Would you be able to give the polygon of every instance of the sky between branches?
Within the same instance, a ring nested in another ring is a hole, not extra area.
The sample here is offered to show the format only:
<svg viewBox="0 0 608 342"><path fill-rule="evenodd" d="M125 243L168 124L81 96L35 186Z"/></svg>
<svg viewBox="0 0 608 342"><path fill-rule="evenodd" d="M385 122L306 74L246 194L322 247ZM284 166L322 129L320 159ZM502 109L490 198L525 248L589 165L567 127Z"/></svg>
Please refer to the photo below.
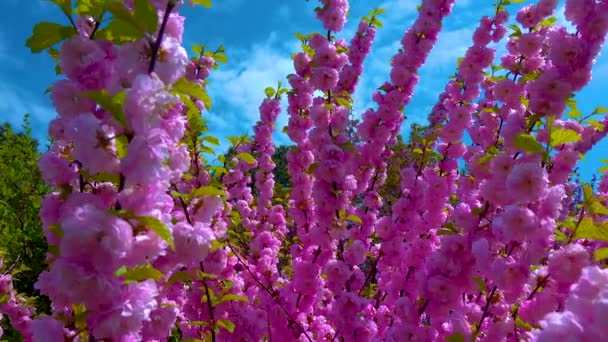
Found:
<svg viewBox="0 0 608 342"><path fill-rule="evenodd" d="M210 132L222 141L221 149L225 150L229 144L227 136L251 133L253 125L259 116L258 107L264 97L264 89L281 81L286 85L286 75L293 72L291 53L300 51L299 43L295 36L297 32L308 33L320 31L322 26L313 13L318 1L289 0L214 0L212 8L184 6L181 12L186 18L184 44L190 55L193 44L206 44L209 49L214 49L221 44L225 46L228 63L211 73L208 91L214 102L211 113L203 113L209 124ZM25 43L36 23L42 21L68 23L58 8L45 0L1 0L0 6L0 58L0 122L7 121L14 125L20 125L24 113L31 113L34 136L45 145L49 123L56 115L49 98L44 92L57 78L52 59L46 54L31 54ZM411 122L425 123L428 114L448 80L448 76L455 71L457 59L463 55L472 42L472 35L482 15L493 15L495 0L457 0L452 15L445 21L443 30L427 62L420 71L420 81L412 101L404 110L408 118L403 127L402 132L407 135ZM350 40L360 19L376 6L387 10L380 18L384 25L379 30L371 53L365 63L365 70L355 94L355 111L358 115L374 104L370 94L388 78L390 58L397 52L402 35L415 19L417 0L350 0L351 8L347 25L338 37ZM580 109L585 115L598 106L608 107L608 97L604 95L608 73L608 49L605 45L593 69L593 80L576 98ZM593 149L580 164L582 177L588 181L601 165L599 159L608 159L608 140L604 140ZM284 110L278 119L275 142L286 145L290 140L280 131L287 122L287 115ZM558 22L569 27L563 16L563 1L559 3ZM508 6L512 14L523 4ZM501 44L497 48L499 57L505 50Z"/></svg>

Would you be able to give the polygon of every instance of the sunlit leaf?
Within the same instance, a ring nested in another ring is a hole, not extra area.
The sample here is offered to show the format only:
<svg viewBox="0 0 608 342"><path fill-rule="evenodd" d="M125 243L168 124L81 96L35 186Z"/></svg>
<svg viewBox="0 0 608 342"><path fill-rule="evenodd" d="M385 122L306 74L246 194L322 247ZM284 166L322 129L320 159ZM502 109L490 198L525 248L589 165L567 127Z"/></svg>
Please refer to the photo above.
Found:
<svg viewBox="0 0 608 342"><path fill-rule="evenodd" d="M144 281L150 279L157 280L157 281L164 278L164 274L149 264L144 265L140 265L133 268L129 269L124 266L118 269L115 273L116 276L123 277L127 283Z"/></svg>
<svg viewBox="0 0 608 342"><path fill-rule="evenodd" d="M69 38L75 34L76 32L73 27L60 25L55 23L47 22L42 22L35 25L33 32L26 42L26 46L30 48L33 53L38 53L59 43L64 40Z"/></svg>
<svg viewBox="0 0 608 342"><path fill-rule="evenodd" d="M249 153L243 152L242 153L238 153L236 156L237 158L242 160L249 164L255 164L256 162L255 158Z"/></svg>
<svg viewBox="0 0 608 342"><path fill-rule="evenodd" d="M560 145L579 141L583 138L575 131L570 129L564 129L555 127L551 129L551 146L555 147Z"/></svg>

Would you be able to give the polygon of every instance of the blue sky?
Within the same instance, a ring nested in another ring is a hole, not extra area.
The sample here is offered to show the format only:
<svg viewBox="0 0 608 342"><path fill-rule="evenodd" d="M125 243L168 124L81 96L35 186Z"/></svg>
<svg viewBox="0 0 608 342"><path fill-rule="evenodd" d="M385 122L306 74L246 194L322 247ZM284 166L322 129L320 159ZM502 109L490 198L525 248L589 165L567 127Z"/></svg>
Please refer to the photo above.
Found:
<svg viewBox="0 0 608 342"><path fill-rule="evenodd" d="M258 116L257 108L264 97L263 88L276 85L279 80L285 82L285 76L293 71L290 54L299 51L299 43L294 36L296 32L309 33L323 30L312 9L319 3L314 0L215 0L212 8L185 6L180 13L186 17L185 46L189 51L194 43L203 43L212 49L224 43L229 63L212 72L208 90L215 103L211 113L204 112L212 134L222 138L233 135L249 133ZM31 113L35 137L45 143L48 124L56 115L44 90L56 80L53 61L47 54L31 54L24 44L36 23L41 21L66 22L58 8L44 0L1 0L0 5L0 85L0 122L7 121L18 126L25 112ZM406 135L412 122L424 123L429 112L455 67L457 60L471 44L473 31L482 15L492 15L495 0L457 0L453 14L447 18L438 42L420 73L421 79L412 101L405 109L408 120L402 128ZM415 18L418 1L408 0L351 0L351 10L345 30L337 36L350 40L360 19L376 6L387 10L381 18L384 25L378 32L372 51L365 64L365 71L355 96L355 110L358 114L372 105L371 92L388 79L389 60L399 47L399 39ZM576 96L582 113L589 113L597 106L608 106L608 96L603 96L608 76L608 48L604 47L601 56L597 59L591 84ZM608 142L604 141L589 152L581 166L583 177L588 180L600 165L598 160L607 158ZM280 144L288 143L288 139L280 131L288 119L284 112L279 116L275 141ZM560 4L560 10L556 15L561 23L565 23ZM229 144L226 139L222 139L224 148ZM505 49L498 46L499 52Z"/></svg>

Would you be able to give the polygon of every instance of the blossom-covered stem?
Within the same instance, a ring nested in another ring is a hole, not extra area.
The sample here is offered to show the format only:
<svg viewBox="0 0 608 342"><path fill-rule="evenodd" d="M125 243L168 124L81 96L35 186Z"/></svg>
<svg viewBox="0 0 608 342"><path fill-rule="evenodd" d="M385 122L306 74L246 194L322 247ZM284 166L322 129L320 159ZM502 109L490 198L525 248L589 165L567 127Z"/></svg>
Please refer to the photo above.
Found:
<svg viewBox="0 0 608 342"><path fill-rule="evenodd" d="M475 327L475 338L477 337L481 329L483 323L488 314L488 310L493 299L493 297L497 289L497 286L494 286L487 297L486 298L486 303L483 310L481 317L479 321Z"/></svg>
<svg viewBox="0 0 608 342"><path fill-rule="evenodd" d="M167 4L157 38L154 43L152 47L152 54L149 65L148 69L148 73L152 73L155 69L155 65L158 55L162 42L165 29L171 12L175 6L175 0L167 0Z"/></svg>
<svg viewBox="0 0 608 342"><path fill-rule="evenodd" d="M210 325L211 341L214 342L216 341L216 333L215 331L216 327L216 323L214 313L214 308L212 303L212 299L209 288L206 281L205 276L206 276L203 261L199 262L200 268L203 274L202 277L202 282L204 287L208 309L210 320Z"/></svg>
<svg viewBox="0 0 608 342"><path fill-rule="evenodd" d="M293 317L290 313L283 305L280 298L277 297L277 293L275 289L271 288L270 289L260 281L254 273L250 270L248 266L243 259L237 252L235 248L228 242L227 244L238 260L241 265L245 268L252 277L253 280L272 298L285 314L290 322L290 323L299 328L306 338L311 342L313 341L302 326Z"/></svg>

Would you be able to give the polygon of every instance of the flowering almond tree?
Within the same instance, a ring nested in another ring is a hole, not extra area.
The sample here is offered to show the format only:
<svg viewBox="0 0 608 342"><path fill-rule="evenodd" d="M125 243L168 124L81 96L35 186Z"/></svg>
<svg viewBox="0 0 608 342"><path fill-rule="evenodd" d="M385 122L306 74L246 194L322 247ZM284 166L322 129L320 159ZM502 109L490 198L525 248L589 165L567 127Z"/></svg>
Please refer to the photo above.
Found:
<svg viewBox="0 0 608 342"><path fill-rule="evenodd" d="M287 76L288 87L266 88L252 138L231 138L233 152L211 165L203 157L219 140L208 134L204 119L212 104L206 92L207 77L226 58L222 47L212 52L197 45L190 57L182 45L183 17L178 14L183 0L51 0L66 14L68 25L39 22L27 44L34 52L49 51L63 77L49 91L58 115L48 129L54 144L38 161L44 179L55 190L43 199L40 214L48 244L48 270L41 274L35 286L52 301L52 315L37 315L12 289L10 274L0 277L0 310L27 341L560 341L600 341L608 334L608 246L608 177L603 176L597 187L583 185L583 200L575 201L576 184L570 179L577 161L608 133L604 107L586 116L564 117L566 107L577 108L574 94L590 82L593 64L608 31L608 0L565 0L566 18L577 28L575 33L553 23L557 0L541 0L514 13L517 24L506 27L511 0L497 0L492 16L482 17L455 75L447 83L428 119L430 127L417 135L403 165L399 195L387 209L379 192L386 178L387 163L404 121L403 108L409 103L419 79L418 70L425 63L455 0L422 0L415 23L405 30L391 64L390 78L371 95L376 107L363 112L355 133L348 131L353 93L379 26L380 8L361 19L354 37L339 38L349 7L348 0L322 0L315 12L324 33L300 34L302 51L293 54L294 73ZM286 155L291 188L275 193L272 133L285 96L289 121L284 131L294 143ZM506 39L507 53L498 59L490 44ZM190 1L210 7L210 0Z"/></svg>

